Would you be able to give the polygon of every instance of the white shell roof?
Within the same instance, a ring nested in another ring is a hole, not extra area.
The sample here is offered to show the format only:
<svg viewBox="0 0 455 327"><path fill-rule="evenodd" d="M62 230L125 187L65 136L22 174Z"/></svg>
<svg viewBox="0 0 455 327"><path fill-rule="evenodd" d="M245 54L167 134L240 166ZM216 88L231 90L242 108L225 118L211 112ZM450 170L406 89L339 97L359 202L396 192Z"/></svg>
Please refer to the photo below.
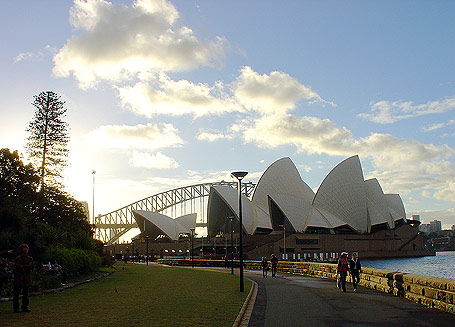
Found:
<svg viewBox="0 0 455 327"><path fill-rule="evenodd" d="M185 215L175 218L176 223L177 222L189 230L192 228L195 228L196 225L197 213L193 213Z"/></svg>
<svg viewBox="0 0 455 327"><path fill-rule="evenodd" d="M405 210L401 198L398 194L385 194L376 178L364 181L361 164L358 155L346 159L333 168L324 179L315 195L309 186L302 180L298 171L290 158L282 158L271 164L258 181L251 200L242 195L243 223L245 231L250 234L254 234L257 228L273 230L269 205L269 200L273 201L296 231L304 231L311 227L332 229L343 226L348 226L360 233L370 232L372 226L386 223L389 228L394 228L395 221L406 218ZM236 190L228 186L215 186L210 193L215 192L219 198L214 203L221 208L229 207L232 212L238 217L238 194ZM214 213L218 208L210 208L210 199L208 212L214 210L211 215L217 220L212 226L216 229L221 229L225 226L226 213Z"/></svg>
<svg viewBox="0 0 455 327"><path fill-rule="evenodd" d="M283 213L288 219L291 224L296 231L303 231L305 228L305 218L309 215L311 208L311 202L305 200L291 195L278 194L274 194L269 196L280 209Z"/></svg>
<svg viewBox="0 0 455 327"><path fill-rule="evenodd" d="M399 194L385 194L389 208L392 209L391 212L394 217L395 220L406 219L406 215L404 206L401 198Z"/></svg>
<svg viewBox="0 0 455 327"><path fill-rule="evenodd" d="M370 220L370 225L376 225L380 224L387 223L389 228L393 228L395 224L393 219L391 218L389 206L387 200L379 183L377 179L373 178L365 181L365 188L366 192L368 209Z"/></svg>
<svg viewBox="0 0 455 327"><path fill-rule="evenodd" d="M289 157L285 157L278 160L271 164L262 175L257 184L252 197L252 201L263 208L268 208L268 196L278 195L276 194L285 195L289 195L294 197L303 199L310 203L313 199L314 193L310 187L303 181L297 169L292 161Z"/></svg>
<svg viewBox="0 0 455 327"><path fill-rule="evenodd" d="M359 158L355 155L339 163L325 178L321 184L314 198L313 205L326 211L337 217L356 230L362 233L368 231L367 220L367 203L365 194L365 190L363 174Z"/></svg>
<svg viewBox="0 0 455 327"><path fill-rule="evenodd" d="M180 224L177 220L159 213L148 211L139 210L135 210L133 213L135 219L142 233L149 228L147 225L152 223L152 229L155 228L159 230L173 240L178 240L180 234L185 233L192 233L189 229ZM184 218L185 224L189 222L189 218ZM195 226L195 219L194 221L193 229Z"/></svg>
<svg viewBox="0 0 455 327"><path fill-rule="evenodd" d="M214 186L211 188L211 192L216 192L225 203L229 207L239 221L239 214L238 191L230 186L220 186ZM254 223L255 219L255 211L252 204L246 196L242 194L242 219L243 227L248 234L253 234L255 229ZM227 219L227 217L221 217L221 216L217 219Z"/></svg>

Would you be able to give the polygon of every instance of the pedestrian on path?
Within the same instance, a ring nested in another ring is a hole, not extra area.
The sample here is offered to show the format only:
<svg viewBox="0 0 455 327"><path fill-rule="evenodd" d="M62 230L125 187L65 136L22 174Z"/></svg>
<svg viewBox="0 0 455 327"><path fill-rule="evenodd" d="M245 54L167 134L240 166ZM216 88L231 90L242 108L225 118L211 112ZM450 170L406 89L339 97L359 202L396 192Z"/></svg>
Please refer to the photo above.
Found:
<svg viewBox="0 0 455 327"><path fill-rule="evenodd" d="M266 257L262 257L261 266L262 266L263 278L267 278L267 272L269 268L268 265L268 261Z"/></svg>
<svg viewBox="0 0 455 327"><path fill-rule="evenodd" d="M32 311L28 308L29 304L29 296L28 298L29 289L32 283L33 258L28 255L29 248L27 244L22 244L19 249L20 249L20 255L16 257L15 261L14 276L13 301L13 306L14 312L19 313L19 296L22 291L22 307L21 305L22 312L30 312Z"/></svg>
<svg viewBox="0 0 455 327"><path fill-rule="evenodd" d="M347 256L348 258L348 253L346 252L342 252L338 261L337 273L340 275L340 281L343 292L346 292L346 280L348 269L349 266Z"/></svg>
<svg viewBox="0 0 455 327"><path fill-rule="evenodd" d="M271 268L272 278L276 278L277 267L278 261L277 257L273 254L272 253L270 261L271 263Z"/></svg>
<svg viewBox="0 0 455 327"><path fill-rule="evenodd" d="M358 290L357 289L357 286L360 280L361 266L361 265L360 261L356 252L353 252L352 257L349 262L353 285L354 291Z"/></svg>

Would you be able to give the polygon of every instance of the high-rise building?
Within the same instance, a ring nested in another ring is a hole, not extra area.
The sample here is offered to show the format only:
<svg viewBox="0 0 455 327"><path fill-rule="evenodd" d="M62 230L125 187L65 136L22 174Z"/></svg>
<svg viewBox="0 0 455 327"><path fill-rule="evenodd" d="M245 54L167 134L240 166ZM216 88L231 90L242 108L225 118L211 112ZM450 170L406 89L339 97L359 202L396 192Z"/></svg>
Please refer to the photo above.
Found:
<svg viewBox="0 0 455 327"><path fill-rule="evenodd" d="M438 232L442 230L442 225L441 221L437 220L432 220L434 221L431 221L427 224L422 224L419 226L419 230L422 232L427 233L431 233Z"/></svg>
<svg viewBox="0 0 455 327"><path fill-rule="evenodd" d="M432 220L434 221L430 221L430 227L432 231L433 232L437 232L442 230L442 226L441 221L437 220Z"/></svg>
<svg viewBox="0 0 455 327"><path fill-rule="evenodd" d="M412 220L419 221L420 221L420 215L416 214L411 216Z"/></svg>
<svg viewBox="0 0 455 327"><path fill-rule="evenodd" d="M90 217L89 206L87 202L85 201L80 201L81 205L82 203L84 213L87 219L87 221L90 221Z"/></svg>

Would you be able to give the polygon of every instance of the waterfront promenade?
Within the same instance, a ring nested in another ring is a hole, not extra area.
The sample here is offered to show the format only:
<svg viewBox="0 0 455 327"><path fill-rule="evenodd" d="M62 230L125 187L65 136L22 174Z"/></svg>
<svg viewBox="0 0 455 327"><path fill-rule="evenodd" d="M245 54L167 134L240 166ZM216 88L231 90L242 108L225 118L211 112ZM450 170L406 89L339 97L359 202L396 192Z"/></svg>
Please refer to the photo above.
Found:
<svg viewBox="0 0 455 327"><path fill-rule="evenodd" d="M334 280L284 274L278 274L278 278L262 278L262 272L249 270L244 275L258 283L258 291L248 326L252 327L285 326L410 326L414 327L421 326L455 326L455 315L435 309L430 309L406 299L362 287L353 293L351 284L347 284L347 290L346 294L336 288ZM245 326L247 321L243 321Z"/></svg>

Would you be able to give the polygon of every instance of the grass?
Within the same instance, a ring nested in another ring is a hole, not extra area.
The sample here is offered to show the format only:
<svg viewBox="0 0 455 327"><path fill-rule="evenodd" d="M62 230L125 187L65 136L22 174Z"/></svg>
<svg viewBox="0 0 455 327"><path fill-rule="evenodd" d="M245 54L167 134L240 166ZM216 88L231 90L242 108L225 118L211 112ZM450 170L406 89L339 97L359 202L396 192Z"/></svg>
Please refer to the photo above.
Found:
<svg viewBox="0 0 455 327"><path fill-rule="evenodd" d="M245 299L251 286L250 280L245 282L245 292L240 294L238 276L217 272L199 269L136 265L132 264L127 265L119 264L115 273L108 277L70 289L61 293L31 297L30 306L33 312L16 314L12 312L12 302L0 303L0 326L7 326L169 326L231 326Z"/></svg>

